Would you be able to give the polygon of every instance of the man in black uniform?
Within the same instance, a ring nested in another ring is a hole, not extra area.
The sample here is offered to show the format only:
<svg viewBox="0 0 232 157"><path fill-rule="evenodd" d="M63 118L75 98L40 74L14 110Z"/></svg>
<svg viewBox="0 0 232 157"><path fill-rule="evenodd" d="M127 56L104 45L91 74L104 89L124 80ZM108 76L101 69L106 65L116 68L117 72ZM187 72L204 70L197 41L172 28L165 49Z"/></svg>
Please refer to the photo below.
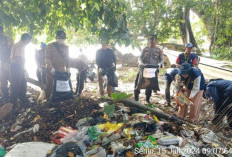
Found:
<svg viewBox="0 0 232 157"><path fill-rule="evenodd" d="M96 56L96 62L98 66L98 75L99 87L100 93L103 97L104 93L103 82L103 78L102 78L108 71L113 69L114 71L116 68L116 58L114 54L112 49L108 48L109 47L108 44L104 43L102 43L102 48L97 51ZM108 84L107 85L107 90L108 96L110 96L112 92L112 86Z"/></svg>

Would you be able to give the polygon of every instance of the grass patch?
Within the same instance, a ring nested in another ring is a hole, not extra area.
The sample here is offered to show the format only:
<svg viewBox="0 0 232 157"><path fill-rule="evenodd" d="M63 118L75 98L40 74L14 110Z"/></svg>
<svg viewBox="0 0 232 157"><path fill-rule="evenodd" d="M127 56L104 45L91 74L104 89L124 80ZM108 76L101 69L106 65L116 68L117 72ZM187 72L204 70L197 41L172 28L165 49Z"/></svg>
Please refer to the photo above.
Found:
<svg viewBox="0 0 232 157"><path fill-rule="evenodd" d="M128 74L126 74L121 77L120 76L120 80L122 80L124 82L133 82L134 81L136 77L138 72L136 71L128 71Z"/></svg>

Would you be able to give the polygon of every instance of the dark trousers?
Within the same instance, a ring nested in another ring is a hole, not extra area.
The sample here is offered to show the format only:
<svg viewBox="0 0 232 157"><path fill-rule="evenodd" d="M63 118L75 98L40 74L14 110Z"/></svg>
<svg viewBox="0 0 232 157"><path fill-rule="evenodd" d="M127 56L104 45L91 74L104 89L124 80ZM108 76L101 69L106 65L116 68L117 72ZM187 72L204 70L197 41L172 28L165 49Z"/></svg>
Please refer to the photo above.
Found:
<svg viewBox="0 0 232 157"><path fill-rule="evenodd" d="M38 81L44 84L46 83L46 69L45 68L41 68L39 69L38 67L37 71L37 75Z"/></svg>
<svg viewBox="0 0 232 157"><path fill-rule="evenodd" d="M9 70L7 69L2 68L1 70L0 68L0 78L1 86L1 90L3 94L3 98L7 100L8 100L9 96L8 82L9 78Z"/></svg>
<svg viewBox="0 0 232 157"><path fill-rule="evenodd" d="M221 101L219 102L221 103L215 104L215 115L213 119L213 123L220 124L225 116L227 116L227 121L229 122L229 126L232 127L232 95L230 94Z"/></svg>
<svg viewBox="0 0 232 157"><path fill-rule="evenodd" d="M26 93L27 83L25 75L25 73L23 65L12 63L10 69L10 102L12 103L16 103L18 98L22 101L25 101L26 97Z"/></svg>
<svg viewBox="0 0 232 157"><path fill-rule="evenodd" d="M146 101L150 102L149 101L152 93L152 90L148 89L146 89L145 92L146 97ZM134 92L134 99L137 101L139 101L139 98L140 90L135 89ZM136 88L138 84L139 74L139 73L138 71L135 81L135 86L134 87Z"/></svg>
<svg viewBox="0 0 232 157"><path fill-rule="evenodd" d="M165 92L165 96L167 104L170 105L171 103L170 92L170 88L172 81L173 80L168 79L165 80L166 82L165 86L166 84Z"/></svg>
<svg viewBox="0 0 232 157"><path fill-rule="evenodd" d="M77 75L77 79L76 90L75 94L80 95L81 94L84 87L85 80L86 78L87 70L85 70L81 72Z"/></svg>

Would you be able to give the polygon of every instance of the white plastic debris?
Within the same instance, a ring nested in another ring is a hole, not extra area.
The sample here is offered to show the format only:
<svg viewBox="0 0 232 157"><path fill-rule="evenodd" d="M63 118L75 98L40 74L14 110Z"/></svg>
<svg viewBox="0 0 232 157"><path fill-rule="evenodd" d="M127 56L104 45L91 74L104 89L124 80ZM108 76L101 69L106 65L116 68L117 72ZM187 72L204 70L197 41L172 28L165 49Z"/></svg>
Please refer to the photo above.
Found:
<svg viewBox="0 0 232 157"><path fill-rule="evenodd" d="M12 150L7 153L5 157L46 157L47 152L52 149L55 145L53 144L41 142L26 142L28 143L17 144Z"/></svg>

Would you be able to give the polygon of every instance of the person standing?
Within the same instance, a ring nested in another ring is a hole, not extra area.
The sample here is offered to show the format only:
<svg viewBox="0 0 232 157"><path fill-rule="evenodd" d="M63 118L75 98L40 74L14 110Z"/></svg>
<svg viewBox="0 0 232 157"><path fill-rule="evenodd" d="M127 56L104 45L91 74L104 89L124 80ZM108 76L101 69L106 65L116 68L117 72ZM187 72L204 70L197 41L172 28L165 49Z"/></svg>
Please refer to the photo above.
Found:
<svg viewBox="0 0 232 157"><path fill-rule="evenodd" d="M203 94L204 89L205 85L205 80L204 76L201 71L201 70L197 68L191 67L191 65L187 63L183 63L180 67L180 72L181 80L182 80L185 87L184 90L187 91L187 95L186 95L192 102L191 106L190 107L190 111L189 120L190 122L194 122L198 121L200 113ZM179 109L177 114L179 118L184 118L187 116L188 110L188 104L184 104L183 106L179 106Z"/></svg>
<svg viewBox="0 0 232 157"><path fill-rule="evenodd" d="M69 65L69 52L68 47L64 42L66 39L66 35L64 31L57 31L56 36L56 41L49 44L48 45L45 52L46 70L46 89L45 91L47 100L49 100L51 96L52 92L54 79L54 75L55 71L64 72L70 72Z"/></svg>
<svg viewBox="0 0 232 157"><path fill-rule="evenodd" d="M16 104L18 97L21 101L22 102L28 102L28 100L26 96L27 87L26 72L24 68L25 62L25 46L29 44L31 40L31 36L27 33L25 33L21 36L21 40L15 44L14 45L12 49L10 59L11 59L10 74L10 102L14 105Z"/></svg>
<svg viewBox="0 0 232 157"><path fill-rule="evenodd" d="M45 60L45 51L47 46L46 43L42 42L41 43L41 49L36 51L35 58L37 66L37 75L38 81L44 84L46 83L46 75Z"/></svg>
<svg viewBox="0 0 232 157"><path fill-rule="evenodd" d="M148 40L148 46L144 48L140 57L140 67L142 67L145 65L149 65L156 66L157 68L159 67L159 64L163 62L163 52L157 45L157 35L151 35ZM145 92L146 96L146 102L148 103L150 102L150 98L153 90L156 92L160 90L159 88L158 77L158 70L159 69L157 69L155 73L154 86L150 89L146 88ZM140 90L139 85L140 80L143 76L143 72L140 70L137 75L135 82L135 86L134 95L135 100L138 101L139 99ZM147 80L147 82L150 82L150 80Z"/></svg>
<svg viewBox="0 0 232 157"><path fill-rule="evenodd" d="M177 57L176 62L177 67L179 67L184 63L189 63L192 67L196 67L198 63L198 59L197 55L192 53L192 51L193 47L194 47L192 43L188 43L185 45L185 49L186 48L184 53L182 53Z"/></svg>
<svg viewBox="0 0 232 157"><path fill-rule="evenodd" d="M72 58L68 59L70 60L70 67L73 68L77 69L78 71L77 77L76 78L77 82L76 87L76 91L73 93L77 96L80 96L84 87L84 85L85 81L88 68L87 64L82 60L78 58L74 59L70 59Z"/></svg>
<svg viewBox="0 0 232 157"><path fill-rule="evenodd" d="M112 49L110 49L108 44L104 43L102 43L102 48L98 50L97 49L96 56L96 63L98 67L98 75L99 87L100 93L103 97L104 93L103 82L104 84L104 82L102 77L108 73L109 71L116 70L116 58L114 54ZM111 96L112 91L112 87L108 82L107 85L107 90L108 96Z"/></svg>
<svg viewBox="0 0 232 157"><path fill-rule="evenodd" d="M0 27L0 63L1 61L0 75L1 89L3 96L3 102L7 102L9 99L9 92L8 85L9 77L10 59L11 50L14 43L13 39L9 38L4 35L4 29L1 25Z"/></svg>
<svg viewBox="0 0 232 157"><path fill-rule="evenodd" d="M212 123L216 125L221 124L221 123L225 116L227 116L227 119L230 129L232 129L232 81L220 79L212 79L214 80L210 80L206 87L204 94L204 98L208 98L212 100L214 103L215 113Z"/></svg>

